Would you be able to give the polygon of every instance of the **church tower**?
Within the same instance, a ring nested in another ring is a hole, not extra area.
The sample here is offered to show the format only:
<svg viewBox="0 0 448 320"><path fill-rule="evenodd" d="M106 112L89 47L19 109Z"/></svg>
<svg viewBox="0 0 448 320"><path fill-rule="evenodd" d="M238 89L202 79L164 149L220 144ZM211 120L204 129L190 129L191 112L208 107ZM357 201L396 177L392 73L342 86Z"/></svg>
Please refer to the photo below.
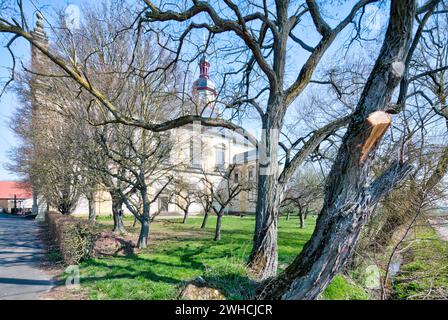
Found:
<svg viewBox="0 0 448 320"><path fill-rule="evenodd" d="M48 59L35 45L31 44L31 69L36 74L32 74L31 83L31 96L32 102L33 114L34 116L36 112L43 94L42 89L45 85L45 81L37 74L42 73L46 73L48 63ZM34 42L41 47L48 50L48 38L44 30L43 18L42 14L38 12L36 15L36 25L34 29L31 33Z"/></svg>
<svg viewBox="0 0 448 320"><path fill-rule="evenodd" d="M43 18L42 14L38 12L36 15L37 20L36 21L36 25L34 29L31 33L34 41L38 44L44 48L48 49L48 38L44 30ZM33 71L39 72L39 70L45 70L45 57L43 53L41 53L39 49L33 45L31 45L31 62Z"/></svg>
<svg viewBox="0 0 448 320"><path fill-rule="evenodd" d="M43 88L45 85L44 80L36 74L32 74L31 83L30 82L31 92L32 116L32 126L36 127L40 127L41 123L42 123L44 110L40 107L41 105L42 96L45 94ZM43 48L48 49L48 38L44 30L43 18L42 14L38 12L36 15L36 25L33 31L31 32L34 42ZM41 73L45 72L48 60L45 56L35 45L31 44L31 70L36 73ZM45 213L47 210L47 205L39 195L34 184L33 187L33 203L32 210L33 214L37 214L36 220L41 221L45 221ZM33 148L39 148L35 144Z"/></svg>
<svg viewBox="0 0 448 320"><path fill-rule="evenodd" d="M207 117L215 117L220 115L215 105L215 101L217 96L215 85L209 76L210 64L204 53L199 62L200 74L198 79L194 81L192 90L193 94L193 99L196 105L197 113Z"/></svg>

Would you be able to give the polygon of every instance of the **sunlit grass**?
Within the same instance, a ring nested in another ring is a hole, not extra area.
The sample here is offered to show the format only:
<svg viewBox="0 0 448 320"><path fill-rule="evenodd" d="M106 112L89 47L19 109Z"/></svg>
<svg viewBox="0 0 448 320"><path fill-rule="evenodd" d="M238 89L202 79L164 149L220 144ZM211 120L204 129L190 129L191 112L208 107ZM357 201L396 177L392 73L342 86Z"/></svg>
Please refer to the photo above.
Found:
<svg viewBox="0 0 448 320"><path fill-rule="evenodd" d="M200 276L222 291L228 299L248 299L254 296L256 285L244 267L251 248L255 218L248 216L244 218L229 216L223 218L222 240L217 242L213 241L213 236L216 218L211 216L204 231L200 229L202 218L191 217L186 224L182 224L180 219L162 219L152 222L149 247L132 256L120 256L92 259L81 264L81 284L89 299L177 299L182 285L186 282ZM298 219L293 216L289 221L282 217L279 223L279 269L285 268L302 249L307 240L311 237L315 223L315 217L311 216L306 220L306 226L302 230L298 226ZM110 218L101 218L98 222L104 230L110 229ZM132 219L126 219L127 230L137 234L138 229L131 229ZM336 295L336 299L341 299L341 295ZM350 288L347 284L342 290Z"/></svg>
<svg viewBox="0 0 448 320"><path fill-rule="evenodd" d="M448 242L441 240L432 228L428 226L420 226L415 229L413 236L416 240L414 240L404 254L404 262L398 275L394 286L396 298L401 299L445 299L448 295Z"/></svg>

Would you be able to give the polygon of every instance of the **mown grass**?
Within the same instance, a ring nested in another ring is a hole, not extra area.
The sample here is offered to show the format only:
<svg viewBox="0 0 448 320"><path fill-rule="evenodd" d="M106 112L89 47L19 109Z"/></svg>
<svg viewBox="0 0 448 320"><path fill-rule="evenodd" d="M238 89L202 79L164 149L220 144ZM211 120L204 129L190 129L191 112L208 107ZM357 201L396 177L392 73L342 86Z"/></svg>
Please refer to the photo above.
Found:
<svg viewBox="0 0 448 320"><path fill-rule="evenodd" d="M326 300L368 300L369 296L365 289L351 280L342 275L337 275L323 293L322 298Z"/></svg>
<svg viewBox="0 0 448 320"><path fill-rule="evenodd" d="M402 264L400 272L394 282L394 288L396 299L446 299L448 296L448 242L440 240L438 236L432 228L428 226L420 226L415 229L415 232L409 240L413 241L404 254L404 263Z"/></svg>
<svg viewBox="0 0 448 320"><path fill-rule="evenodd" d="M253 281L244 266L251 248L254 224L254 218L247 216L243 218L227 216L223 218L222 239L219 243L212 240L216 219L210 216L206 230L200 230L201 218L190 218L185 225L180 223L180 219L156 220L151 224L150 246L133 256L118 256L88 260L80 264L81 283L82 289L90 299L177 299L182 286L185 282L200 276L224 293L227 299L249 299L253 297L258 283ZM303 230L298 227L298 218L293 218L288 221L284 218L280 219L279 226L279 270L284 269L300 251L313 232L315 218L311 216L306 221L306 226ZM362 290L341 276L336 278L323 295L323 299L365 299ZM110 219L102 218L98 220L101 228L110 229ZM134 233L138 231L131 228L132 221L126 220L128 230Z"/></svg>

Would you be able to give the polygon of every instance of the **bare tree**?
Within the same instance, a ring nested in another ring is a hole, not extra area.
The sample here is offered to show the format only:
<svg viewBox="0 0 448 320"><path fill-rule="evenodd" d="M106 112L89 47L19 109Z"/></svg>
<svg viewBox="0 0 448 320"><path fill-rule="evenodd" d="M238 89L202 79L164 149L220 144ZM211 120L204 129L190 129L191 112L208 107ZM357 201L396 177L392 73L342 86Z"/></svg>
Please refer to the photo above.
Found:
<svg viewBox="0 0 448 320"><path fill-rule="evenodd" d="M207 184L204 184L204 185L196 189L195 194L196 201L200 204L203 209L204 216L200 228L203 229L205 228L208 220L209 214L212 209L212 206L214 197L213 193L214 189L210 189Z"/></svg>
<svg viewBox="0 0 448 320"><path fill-rule="evenodd" d="M106 144L112 139L101 135L98 143L103 151L103 155L112 161L113 165L120 168L119 174L111 170L107 170L106 174L110 175L113 178L124 182L129 186L125 194L121 189L117 190L120 194L121 198L126 206L136 219L141 225L141 229L137 245L140 249L146 247L149 235L149 230L152 219L150 212L151 206L165 190L172 180L168 175L169 171L172 167L163 166L163 162L170 150L165 143L167 139L159 134L154 135L140 129L137 130L131 127L122 126L119 132L115 126L112 131L117 135L113 138L120 141L115 145ZM150 186L157 191L150 192Z"/></svg>
<svg viewBox="0 0 448 320"><path fill-rule="evenodd" d="M319 201L322 196L322 181L316 175L303 173L293 178L285 192L285 195L281 206L287 209L287 219L289 219L290 212L296 207L298 211L299 221L300 228L304 228L306 215L314 204L314 209L319 208Z"/></svg>
<svg viewBox="0 0 448 320"><path fill-rule="evenodd" d="M31 95L28 88L32 78L22 74L16 88L22 99L22 104L17 110L11 124L12 128L22 141L24 147L18 149L11 168L16 172L21 173L24 179L32 183L34 189L39 191L50 205L62 214L71 214L75 208L81 195L82 175L82 168L78 160L77 147L69 137L72 129L61 117L45 104L41 104L38 108L44 108L45 112L36 113L36 106L31 104ZM46 90L41 88L41 95Z"/></svg>
<svg viewBox="0 0 448 320"><path fill-rule="evenodd" d="M241 177L237 179L235 178L235 174L238 170L237 164L232 164L227 168L219 172L219 178L218 183L211 180L207 173L203 173L202 181L205 191L211 196L204 201L212 201L208 204L217 216L215 231L214 241L218 241L221 240L222 219L225 212L236 198L243 191L248 191L254 188L253 185L251 189L251 183ZM204 218L203 225L205 225L207 214Z"/></svg>
<svg viewBox="0 0 448 320"><path fill-rule="evenodd" d="M175 179L173 182L174 187L169 189L170 195L170 200L169 202L174 204L183 211L184 214L182 222L184 224L186 223L191 205L196 202L196 186L192 184L187 182L183 179Z"/></svg>
<svg viewBox="0 0 448 320"><path fill-rule="evenodd" d="M410 164L395 160L376 180L369 184L370 165L382 136L392 122L389 113L400 111L401 103L395 109L390 103L394 90L407 72L415 43L419 41L421 33L417 32L412 42L412 28L415 16L431 14L440 1L430 1L417 10L415 1L392 0L389 22L381 50L364 88L353 115L344 115L291 144L291 148L284 151L288 156L281 171L278 162L280 132L284 126L286 113L291 104L303 93L321 59L341 31L352 24L356 30L354 40L361 39L359 24L362 20L362 10L374 0L359 0L345 17L333 27L324 19L319 6L312 0L301 3L278 1L270 7L266 2L261 5L249 3L246 7L227 0L223 7L205 2L196 2L183 8L169 3L158 6L147 0L144 15L136 19L137 31L144 27L148 32L161 33L165 27L179 23L184 27L177 38L170 36L168 41L157 43L173 54L172 59L165 67L174 65L178 61L186 38L194 30L203 29L209 32L208 39L229 34L236 35L234 54L245 53L241 68L228 72L241 77L241 91L222 100L234 119L249 108L259 114L263 131L260 141L261 151L255 236L249 265L262 279L275 275L277 268L277 226L278 212L286 186L296 170L303 162L328 136L349 123L327 182L324 204L311 240L286 272L267 286L259 298L315 298L340 269L350 255L372 206L408 175L411 169ZM69 65L56 54L37 43L27 29L27 25L7 18L3 14L0 18L0 32L27 39L55 63L70 77L95 98L96 104L109 118L102 123L118 122L143 128L155 132L164 131L196 121L208 126L218 126L248 134L242 127L229 120L191 115L179 116L167 121L148 121L122 112L110 98L103 94L101 89L80 70L77 58ZM291 83L286 76L286 60L291 44L309 52L309 56ZM321 38L315 47L311 46L295 35L305 16L309 16ZM205 16L207 22L197 23L192 19L199 15ZM406 85L401 85L400 96L407 95ZM421 19L420 27L425 25L425 19ZM205 51L210 46L207 40Z"/></svg>

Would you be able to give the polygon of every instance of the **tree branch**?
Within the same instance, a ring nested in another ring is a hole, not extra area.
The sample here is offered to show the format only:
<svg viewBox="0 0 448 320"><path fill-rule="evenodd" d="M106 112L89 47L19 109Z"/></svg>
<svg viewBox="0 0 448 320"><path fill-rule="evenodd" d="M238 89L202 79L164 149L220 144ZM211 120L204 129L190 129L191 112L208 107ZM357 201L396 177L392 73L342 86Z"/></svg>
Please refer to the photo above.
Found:
<svg viewBox="0 0 448 320"><path fill-rule="evenodd" d="M352 116L351 114L341 118L334 121L315 131L312 136L294 156L289 163L285 163L285 166L283 170L278 179L281 184L285 184L293 174L298 166L305 161L305 160L317 147L323 140L336 131L342 127L348 124Z"/></svg>

